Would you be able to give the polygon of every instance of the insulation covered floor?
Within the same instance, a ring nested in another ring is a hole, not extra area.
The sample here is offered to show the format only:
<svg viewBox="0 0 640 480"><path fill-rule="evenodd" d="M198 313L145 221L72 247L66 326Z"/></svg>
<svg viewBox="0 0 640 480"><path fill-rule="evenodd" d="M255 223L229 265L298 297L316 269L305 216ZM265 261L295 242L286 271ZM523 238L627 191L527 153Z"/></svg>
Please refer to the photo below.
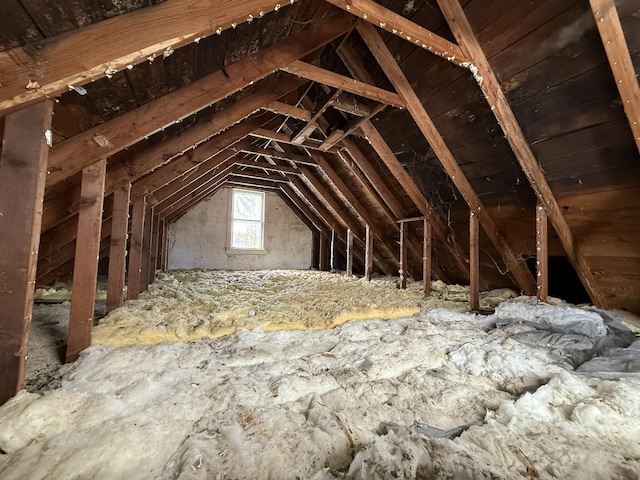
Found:
<svg viewBox="0 0 640 480"><path fill-rule="evenodd" d="M23 392L0 409L0 478L6 479L75 478L204 478L322 478L491 478L636 479L640 474L640 367L631 361L629 373L575 370L594 337L600 345L614 332L633 338L609 313L541 303L520 297L501 304L493 316L481 316L442 308L422 309L415 315L385 320L373 318L352 320L330 329L263 331L264 318L249 330L236 323L237 333L223 337L148 345L93 345L76 363L63 369L60 386L43 394ZM159 288L123 309L135 317L137 304L144 312L152 298L165 301ZM185 293L205 288L199 277L215 274L195 271L196 281L181 280ZM400 303L424 301L391 287L387 289ZM545 327L568 333L548 335L543 343L532 341ZM176 310L161 321L188 323ZM361 285L361 281L333 275L342 282ZM305 308L294 323L305 325Z"/></svg>

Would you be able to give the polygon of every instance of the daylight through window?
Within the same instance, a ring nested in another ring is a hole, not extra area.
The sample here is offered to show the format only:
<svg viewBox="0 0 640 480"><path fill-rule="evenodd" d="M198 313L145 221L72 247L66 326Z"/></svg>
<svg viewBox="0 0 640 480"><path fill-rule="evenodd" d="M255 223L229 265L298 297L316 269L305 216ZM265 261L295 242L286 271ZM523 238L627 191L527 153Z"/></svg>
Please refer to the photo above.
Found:
<svg viewBox="0 0 640 480"><path fill-rule="evenodd" d="M263 244L264 232L264 193L249 190L233 189L232 221L231 244L231 248L240 249L252 249L259 250L264 248Z"/></svg>

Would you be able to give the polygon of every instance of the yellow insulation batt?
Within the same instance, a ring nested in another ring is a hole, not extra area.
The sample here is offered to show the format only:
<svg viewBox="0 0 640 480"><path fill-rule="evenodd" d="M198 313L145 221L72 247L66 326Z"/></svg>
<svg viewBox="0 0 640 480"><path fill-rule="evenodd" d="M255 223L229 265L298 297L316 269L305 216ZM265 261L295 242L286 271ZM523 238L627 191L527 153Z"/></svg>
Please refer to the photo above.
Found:
<svg viewBox="0 0 640 480"><path fill-rule="evenodd" d="M415 315L423 308L446 308L467 312L467 287L448 286L436 281L432 297L424 298L420 282L409 282L407 290L396 289L397 278L385 277L368 281L354 277L315 271L286 270L244 271L179 270L162 274L138 300L126 302L124 306L113 311L94 328L93 344L108 345L155 344L168 341L189 341L205 337L214 338L235 333L240 328L251 330L259 328L264 331L294 329L315 330L332 328L354 319L376 318L387 319Z"/></svg>

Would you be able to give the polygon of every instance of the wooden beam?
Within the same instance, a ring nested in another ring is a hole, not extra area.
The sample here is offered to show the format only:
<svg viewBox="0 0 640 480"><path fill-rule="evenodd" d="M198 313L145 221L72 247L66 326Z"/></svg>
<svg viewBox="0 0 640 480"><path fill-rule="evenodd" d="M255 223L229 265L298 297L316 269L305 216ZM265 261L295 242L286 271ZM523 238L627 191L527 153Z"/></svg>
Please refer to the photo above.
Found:
<svg viewBox="0 0 640 480"><path fill-rule="evenodd" d="M255 161L236 158L235 157L234 162L235 166L240 167L245 167L253 169L261 169L269 171L278 172L296 175L301 175L300 170L296 168L283 165L272 164L262 161Z"/></svg>
<svg viewBox="0 0 640 480"><path fill-rule="evenodd" d="M26 358L30 330L37 261L48 150L45 132L50 132L53 102L45 101L8 115L5 120L4 137L0 159L0 265L0 358L0 404L4 403L23 388L26 366Z"/></svg>
<svg viewBox="0 0 640 480"><path fill-rule="evenodd" d="M298 119L307 122L311 121L312 115L311 111L282 102L278 101L275 101L263 107L263 109L274 113Z"/></svg>
<svg viewBox="0 0 640 480"><path fill-rule="evenodd" d="M431 294L432 249L432 238L433 238L431 225L425 217L423 223L423 291L426 297Z"/></svg>
<svg viewBox="0 0 640 480"><path fill-rule="evenodd" d="M317 123L319 118L323 115L324 111L328 108L335 98L342 93L342 90L337 90L334 92L330 91L316 103L316 108L310 120L293 134L291 140L294 144L299 145L303 144L310 137L314 130L318 127Z"/></svg>
<svg viewBox="0 0 640 480"><path fill-rule="evenodd" d="M94 162L107 157L178 121L203 109L259 80L291 62L313 51L349 30L352 22L349 18L341 17L330 22L322 22L293 35L277 45L240 61L177 90L55 145L51 152L47 185L55 183L69 176Z"/></svg>
<svg viewBox="0 0 640 480"><path fill-rule="evenodd" d="M469 219L470 233L470 256L470 291L469 302L471 310L479 310L479 286L480 282L479 267L479 254L480 250L479 245L479 230L478 219L474 212L471 210Z"/></svg>
<svg viewBox="0 0 640 480"><path fill-rule="evenodd" d="M107 312L122 306L124 295L126 260L127 234L129 219L129 204L131 184L127 183L122 187L118 189L114 192L113 208L111 227L111 234L109 258L106 307Z"/></svg>
<svg viewBox="0 0 640 480"><path fill-rule="evenodd" d="M271 130L261 128L253 131L251 135L255 137L283 144L292 145L298 147L303 147L307 149L319 151L325 151L320 148L322 142L309 139L303 144L296 144L292 141L291 136L284 133L271 131ZM335 149L331 149L332 152L335 152ZM307 156L307 161L311 160Z"/></svg>
<svg viewBox="0 0 640 480"><path fill-rule="evenodd" d="M140 288L140 292L148 291L149 281L150 255L151 246L152 222L153 208L148 208L146 212L145 211L142 251L142 256Z"/></svg>
<svg viewBox="0 0 640 480"><path fill-rule="evenodd" d="M352 276L353 274L353 233L351 229L347 229L347 234L346 257L346 276Z"/></svg>
<svg viewBox="0 0 640 480"><path fill-rule="evenodd" d="M399 249L400 247L399 258L399 267L400 289L406 289L407 283L407 274L408 268L407 253L408 235L407 222L400 223L400 228L399 230L400 234Z"/></svg>
<svg viewBox="0 0 640 480"><path fill-rule="evenodd" d="M0 117L31 103L62 94L71 88L80 86L143 62L150 61L157 56L168 56L181 46L198 41L202 38L257 17L280 7L272 1L262 0L209 0L195 3L191 0L168 0L159 4L111 18L58 36L0 53L0 69L3 73L2 77L3 87L0 91Z"/></svg>
<svg viewBox="0 0 640 480"><path fill-rule="evenodd" d="M295 60L280 68L282 71L338 89L344 90L359 96L371 99L375 101L403 109L405 104L397 94L363 82L343 76L333 72L299 60Z"/></svg>
<svg viewBox="0 0 640 480"><path fill-rule="evenodd" d="M640 153L640 88L630 54L629 46L626 41L620 20L614 0L590 0L592 10L609 62L622 102L638 150Z"/></svg>
<svg viewBox="0 0 640 480"><path fill-rule="evenodd" d="M370 114L361 117L357 119L353 119L346 123L341 130L335 130L340 134L332 135L323 142L320 146L320 150L327 151L342 140L346 138L360 128L361 124L370 119L385 109L388 105L381 104L373 109Z"/></svg>
<svg viewBox="0 0 640 480"><path fill-rule="evenodd" d="M156 215L155 208L153 210L152 230L151 245L150 259L149 272L149 283L151 284L154 282L157 269L159 246L160 224L160 219L159 215Z"/></svg>
<svg viewBox="0 0 640 480"><path fill-rule="evenodd" d="M324 220L313 212L306 203L299 198L292 189L291 185L281 185L280 188L282 192L296 207L321 233L321 239L323 235L328 235L330 230Z"/></svg>
<svg viewBox="0 0 640 480"><path fill-rule="evenodd" d="M365 279L370 282L371 278L373 266L373 236L371 232L370 226L367 224L365 228Z"/></svg>
<svg viewBox="0 0 640 480"><path fill-rule="evenodd" d="M458 1L437 1L452 31L461 47L476 69L474 75L510 145L516 157L536 194L541 201L564 249L594 304L602 308L607 308L608 303L596 281L583 254L576 243L568 223L547 182L544 174L525 137L494 73Z"/></svg>
<svg viewBox="0 0 640 480"><path fill-rule="evenodd" d="M378 4L372 0L325 0L330 3L360 18L401 38L435 54L457 65L464 63L468 60L462 50L455 44L418 25L404 17Z"/></svg>
<svg viewBox="0 0 640 480"><path fill-rule="evenodd" d="M146 199L144 198L133 203L132 210L131 232L130 241L128 270L127 293L127 300L133 300L138 299L140 291L142 268L142 249L146 204Z"/></svg>
<svg viewBox="0 0 640 480"><path fill-rule="evenodd" d="M449 230L439 216L433 209L429 203L393 152L384 139L370 121L367 121L362 124L361 128L367 139L395 178L432 226L436 235L444 244L452 254L454 262L464 277L468 279L469 273L468 264L466 260L466 255L458 243L454 240L454 236L449 234Z"/></svg>
<svg viewBox="0 0 640 480"><path fill-rule="evenodd" d="M537 286L537 299L545 303L548 299L548 281L549 277L548 264L548 224L546 211L539 201L536 207L536 264Z"/></svg>
<svg viewBox="0 0 640 480"><path fill-rule="evenodd" d="M331 274L336 272L336 268L335 264L336 260L336 235L335 231L332 230L331 236L330 253L330 270Z"/></svg>
<svg viewBox="0 0 640 480"><path fill-rule="evenodd" d="M350 95L343 93L341 93L337 98L332 101L331 106L335 109L347 113L361 117L368 117L371 113L371 108L368 106L362 103L356 98Z"/></svg>
<svg viewBox="0 0 640 480"><path fill-rule="evenodd" d="M70 315L68 331L68 338L65 361L71 362L76 360L81 352L91 344L91 333L93 324L98 263L99 259L102 219L102 211L106 170L106 159L83 169L82 175L82 185L74 268Z"/></svg>
<svg viewBox="0 0 640 480"><path fill-rule="evenodd" d="M403 100L417 125L429 143L440 162L473 212L477 215L479 221L490 240L505 261L507 271L511 273L522 290L526 293L531 295L535 290L535 282L531 273L522 258L514 253L499 232L496 225L461 169L433 122L390 52L372 25L359 22L357 26L358 31L400 96Z"/></svg>
<svg viewBox="0 0 640 480"><path fill-rule="evenodd" d="M268 149L249 145L239 150L242 152L252 154L284 160L288 160L301 165L317 166L317 162L308 156L286 152L282 153L274 149ZM256 133L255 130L252 135Z"/></svg>

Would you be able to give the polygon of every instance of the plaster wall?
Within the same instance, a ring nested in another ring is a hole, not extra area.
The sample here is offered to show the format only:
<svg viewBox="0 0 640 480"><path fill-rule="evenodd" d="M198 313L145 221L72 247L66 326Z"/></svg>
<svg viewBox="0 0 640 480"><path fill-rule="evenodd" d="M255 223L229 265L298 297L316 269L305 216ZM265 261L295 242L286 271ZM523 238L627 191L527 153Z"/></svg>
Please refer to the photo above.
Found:
<svg viewBox="0 0 640 480"><path fill-rule="evenodd" d="M225 188L220 190L207 201L203 201L175 222L169 225L168 234L168 248L167 269L189 269L194 268L240 270L277 269L310 269L312 254L312 233L308 228L275 193L265 192L265 214L264 251L248 253L228 248L230 227L231 188Z"/></svg>

